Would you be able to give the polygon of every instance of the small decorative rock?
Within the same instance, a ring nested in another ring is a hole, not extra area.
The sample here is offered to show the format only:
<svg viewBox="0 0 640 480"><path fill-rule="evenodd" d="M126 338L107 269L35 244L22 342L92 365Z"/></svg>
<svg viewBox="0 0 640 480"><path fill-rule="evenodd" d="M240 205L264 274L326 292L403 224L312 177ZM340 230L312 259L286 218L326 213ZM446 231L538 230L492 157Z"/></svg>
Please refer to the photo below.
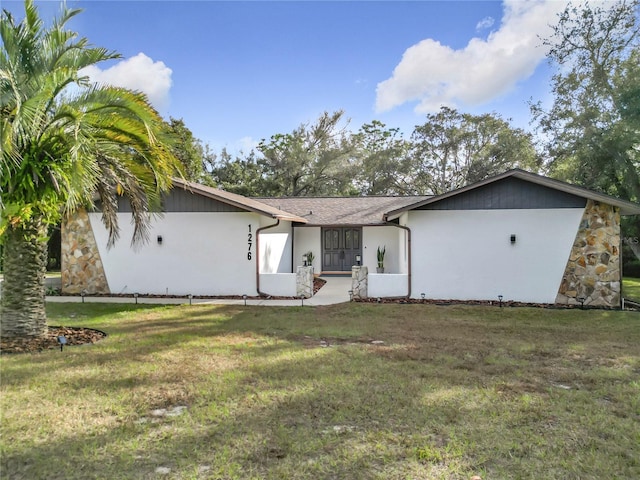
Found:
<svg viewBox="0 0 640 480"><path fill-rule="evenodd" d="M171 471L172 470L168 467L166 467L160 466L162 467L158 467L155 469L155 473L163 475L166 475L170 473Z"/></svg>
<svg viewBox="0 0 640 480"><path fill-rule="evenodd" d="M384 341L379 340L378 340L371 341L371 344L376 345L380 345L384 344Z"/></svg>

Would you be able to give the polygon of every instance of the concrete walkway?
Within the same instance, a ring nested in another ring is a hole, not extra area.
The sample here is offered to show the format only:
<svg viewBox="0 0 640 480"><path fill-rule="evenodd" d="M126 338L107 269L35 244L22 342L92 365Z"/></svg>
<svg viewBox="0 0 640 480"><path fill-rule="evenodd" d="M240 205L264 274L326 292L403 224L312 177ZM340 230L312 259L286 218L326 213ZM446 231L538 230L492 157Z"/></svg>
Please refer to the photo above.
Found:
<svg viewBox="0 0 640 480"><path fill-rule="evenodd" d="M246 299L246 305L273 306L314 306L338 304L350 301L351 276L344 277L320 277L327 282L311 299L297 300L259 299ZM184 298L146 297L137 297L137 304L156 304L160 305L171 304L185 304L190 302ZM131 297L84 296L85 303L136 303L136 299ZM245 301L241 299L203 299L193 298L191 304L240 305L244 305ZM81 296L47 296L45 301L53 303L80 303L84 300Z"/></svg>

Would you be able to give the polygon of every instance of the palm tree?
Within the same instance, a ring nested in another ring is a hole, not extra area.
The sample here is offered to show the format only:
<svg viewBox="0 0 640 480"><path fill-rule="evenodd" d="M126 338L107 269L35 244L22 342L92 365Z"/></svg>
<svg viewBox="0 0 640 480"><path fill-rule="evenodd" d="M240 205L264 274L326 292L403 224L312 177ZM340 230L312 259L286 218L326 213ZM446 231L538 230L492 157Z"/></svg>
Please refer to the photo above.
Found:
<svg viewBox="0 0 640 480"><path fill-rule="evenodd" d="M96 199L102 210L102 219L109 232L109 244L118 239L117 195L125 196L132 206L135 229L132 243L146 240L150 218L149 212L159 205L160 194L171 187L171 176L177 172L178 162L171 152L171 140L166 124L141 93L109 86L93 85L81 73L81 69L105 60L119 58L119 54L90 46L87 41L65 27L66 23L81 11L62 6L60 16L46 28L31 0L25 0L25 19L17 24L9 12L4 10L0 19L0 34L3 44L0 53L0 143L2 150L0 161L0 241L3 245L4 285L0 307L0 333L2 337L40 336L46 332L46 316L44 308L44 284L47 248L47 228L78 208L91 206Z"/></svg>

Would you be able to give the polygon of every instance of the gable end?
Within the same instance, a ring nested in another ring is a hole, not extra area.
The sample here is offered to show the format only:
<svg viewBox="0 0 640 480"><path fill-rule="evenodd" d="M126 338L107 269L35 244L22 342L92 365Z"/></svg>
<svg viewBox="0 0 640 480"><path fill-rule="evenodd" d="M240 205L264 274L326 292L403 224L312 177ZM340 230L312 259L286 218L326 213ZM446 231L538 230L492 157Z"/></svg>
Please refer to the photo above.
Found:
<svg viewBox="0 0 640 480"><path fill-rule="evenodd" d="M481 210L504 209L541 209L564 208L584 208L586 204L586 199L572 194L512 177L504 179L452 196L416 208L416 210Z"/></svg>
<svg viewBox="0 0 640 480"><path fill-rule="evenodd" d="M193 193L187 190L180 188L174 188L167 194L163 195L162 200L162 212L168 213L179 212L214 212L218 213L223 212L247 212L247 211L232 205L217 200ZM118 211L128 213L132 211L128 200L123 197L118 197Z"/></svg>

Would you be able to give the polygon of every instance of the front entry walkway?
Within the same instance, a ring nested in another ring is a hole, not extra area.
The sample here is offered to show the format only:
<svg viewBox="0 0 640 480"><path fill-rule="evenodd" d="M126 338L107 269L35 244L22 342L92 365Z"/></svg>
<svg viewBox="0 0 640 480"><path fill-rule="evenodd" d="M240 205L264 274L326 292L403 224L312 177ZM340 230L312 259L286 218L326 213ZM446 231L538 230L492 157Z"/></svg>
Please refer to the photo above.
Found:
<svg viewBox="0 0 640 480"><path fill-rule="evenodd" d="M325 277L321 276L320 278L326 281L323 287L311 298L304 302L310 305L327 305L348 302L350 301L349 291L351 290L351 276L329 276Z"/></svg>
<svg viewBox="0 0 640 480"><path fill-rule="evenodd" d="M246 305L275 306L314 306L338 304L350 301L351 277L347 276L334 277L330 276L324 277L320 276L327 282L311 299L297 300L257 299L246 299ZM137 303L144 304L184 304L189 302L183 298L143 297L138 297ZM87 296L83 299L88 303L135 303L134 298L128 297ZM192 304L244 305L244 300L232 299L197 299L193 298ZM79 303L84 300L79 296L48 296L45 301L53 303Z"/></svg>

